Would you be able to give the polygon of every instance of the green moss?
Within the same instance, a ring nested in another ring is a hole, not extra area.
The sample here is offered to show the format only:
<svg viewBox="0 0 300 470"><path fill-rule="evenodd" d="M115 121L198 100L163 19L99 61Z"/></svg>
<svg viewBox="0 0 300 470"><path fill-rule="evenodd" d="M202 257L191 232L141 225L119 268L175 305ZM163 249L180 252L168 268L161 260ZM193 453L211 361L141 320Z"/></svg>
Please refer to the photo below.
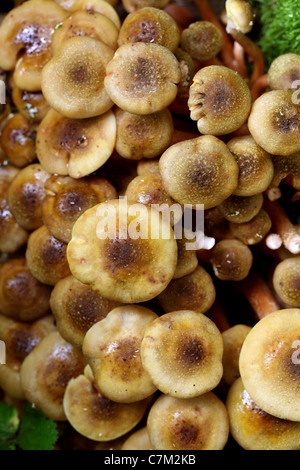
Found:
<svg viewBox="0 0 300 470"><path fill-rule="evenodd" d="M274 59L280 55L290 52L300 54L300 9L299 0L253 0L253 5L257 15L257 19L260 25L260 34L258 41L265 57L268 67Z"/></svg>

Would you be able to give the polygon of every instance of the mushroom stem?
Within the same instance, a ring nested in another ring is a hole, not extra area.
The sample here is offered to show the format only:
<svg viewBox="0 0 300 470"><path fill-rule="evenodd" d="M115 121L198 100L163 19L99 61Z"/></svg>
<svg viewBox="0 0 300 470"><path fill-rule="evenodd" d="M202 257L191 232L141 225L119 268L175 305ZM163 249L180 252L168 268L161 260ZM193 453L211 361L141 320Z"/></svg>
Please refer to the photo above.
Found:
<svg viewBox="0 0 300 470"><path fill-rule="evenodd" d="M297 230L295 226L291 221L286 213L284 209L278 201L271 201L265 198L264 203L264 207L270 218L272 222L273 231L279 235L282 239L284 247L293 254L300 254L300 235Z"/></svg>
<svg viewBox="0 0 300 470"><path fill-rule="evenodd" d="M282 195L281 190L279 187L274 187L276 186L268 188L265 192L266 197L272 202L277 200L281 198Z"/></svg>
<svg viewBox="0 0 300 470"><path fill-rule="evenodd" d="M269 86L269 81L268 74L263 74L254 81L252 81L251 91L251 95L254 102L258 97L262 95Z"/></svg>
<svg viewBox="0 0 300 470"><path fill-rule="evenodd" d="M276 250L280 248L282 245L282 239L279 234L274 233L270 233L266 236L265 241L266 247L272 250Z"/></svg>
<svg viewBox="0 0 300 470"><path fill-rule="evenodd" d="M221 55L225 65L233 69L234 69L235 60L233 52L233 43L230 37L227 33L225 28L220 21L210 4L209 0L193 0L203 20L208 21L216 25L220 30L222 34L223 38L223 44L221 52Z"/></svg>
<svg viewBox="0 0 300 470"><path fill-rule="evenodd" d="M194 18L192 12L188 9L181 5L176 4L172 3L172 4L167 5L164 9L177 23L179 27L183 29L188 27L190 23L194 22Z"/></svg>
<svg viewBox="0 0 300 470"><path fill-rule="evenodd" d="M217 299L211 308L207 313L207 316L214 322L220 331L221 333L229 329L231 325L230 324L228 320L225 312L222 305L221 304Z"/></svg>
<svg viewBox="0 0 300 470"><path fill-rule="evenodd" d="M246 68L245 57L245 52L242 46L236 41L235 40L233 47L233 53L235 58L236 64L236 69L241 76L245 79L249 78L248 77L248 73Z"/></svg>
<svg viewBox="0 0 300 470"><path fill-rule="evenodd" d="M279 310L280 306L269 288L266 282L259 276L255 272L251 272L248 277L243 280L236 283L235 284L236 289L246 298L253 309L258 319L259 320L271 313L275 311Z"/></svg>

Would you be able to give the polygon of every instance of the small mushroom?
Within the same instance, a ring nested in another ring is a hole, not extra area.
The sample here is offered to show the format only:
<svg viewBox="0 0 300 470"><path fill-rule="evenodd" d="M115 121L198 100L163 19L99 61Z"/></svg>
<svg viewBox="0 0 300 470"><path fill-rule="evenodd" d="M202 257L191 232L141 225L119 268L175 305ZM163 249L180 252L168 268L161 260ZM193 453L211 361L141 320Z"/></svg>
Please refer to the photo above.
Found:
<svg viewBox="0 0 300 470"><path fill-rule="evenodd" d="M237 72L224 66L212 65L200 69L194 76L190 91L188 103L191 119L197 121L197 126L200 134L222 135L232 133L241 127L246 121L249 115L251 107L251 94L247 83Z"/></svg>
<svg viewBox="0 0 300 470"><path fill-rule="evenodd" d="M205 313L210 309L214 302L216 297L216 290L211 276L203 267L199 265L191 273L177 279L173 279L163 291L159 294L157 298L161 306L165 312L171 312L178 309L180 310L189 309L201 313Z"/></svg>
<svg viewBox="0 0 300 470"><path fill-rule="evenodd" d="M246 337L241 350L239 363L240 373L244 386L253 401L264 411L276 417L293 421L300 421L299 378L299 350L298 352L300 333L300 309L282 309L271 313L257 322Z"/></svg>
<svg viewBox="0 0 300 470"><path fill-rule="evenodd" d="M276 90L278 89L285 90L292 89L295 81L300 80L300 54L288 53L279 56L273 60L268 70L268 79L269 85L272 90Z"/></svg>
<svg viewBox="0 0 300 470"><path fill-rule="evenodd" d="M64 116L73 119L81 119L90 118L101 115L111 108L113 104L104 87L104 82L107 65L113 57L115 51L101 41L87 36L77 36L65 41L58 52L46 65L43 69L41 86L43 94L51 107ZM56 79L52 80L55 75Z"/></svg>
<svg viewBox="0 0 300 470"><path fill-rule="evenodd" d="M146 7L140 8L128 14L125 18L120 29L118 41L119 46L129 43L141 42L158 44L167 48L173 52L174 54L179 45L180 39L180 30L175 20L165 11L161 9L148 6Z"/></svg>
<svg viewBox="0 0 300 470"><path fill-rule="evenodd" d="M3 128L0 137L0 144L5 154L8 158L10 164L20 168L22 168L31 163L36 159L36 149L35 147L36 131L37 126L29 121L20 113L10 115Z"/></svg>
<svg viewBox="0 0 300 470"><path fill-rule="evenodd" d="M49 106L44 97L41 91L31 92L26 90L22 90L14 85L12 89L12 100L18 111L27 121L34 123L40 123L45 116L49 110Z"/></svg>
<svg viewBox="0 0 300 470"><path fill-rule="evenodd" d="M171 144L174 128L172 116L170 112L167 108L152 114L144 115L133 114L116 107L115 113L117 128L117 135L115 148L119 155L125 158L133 160L139 160L143 158L151 159L160 156Z"/></svg>
<svg viewBox="0 0 300 470"><path fill-rule="evenodd" d="M67 276L58 282L53 289L51 294L50 301L51 310L55 318L57 328L63 338L77 348L82 348L84 338L88 330L95 324L105 318L108 313L119 305L119 303L105 299L96 291L89 286L80 282L72 276Z"/></svg>
<svg viewBox="0 0 300 470"><path fill-rule="evenodd" d="M65 413L70 424L76 431L90 439L95 441L104 442L113 440L125 435L134 428L142 419L148 405L148 399L132 403L117 403L110 400L99 392L91 381L83 375L81 375L70 380L66 389L63 402Z"/></svg>
<svg viewBox="0 0 300 470"><path fill-rule="evenodd" d="M49 315L32 323L19 322L1 315L0 316L0 340L5 342L6 350L6 364L1 364L0 371L0 387L13 398L24 400L25 396L20 384L20 369L23 362L28 355L37 345L42 339L55 330L53 316Z"/></svg>
<svg viewBox="0 0 300 470"><path fill-rule="evenodd" d="M262 207L263 203L263 197L262 193L251 196L240 196L232 195L220 204L218 208L225 219L230 222L236 223L236 224L248 222L256 216L259 212Z"/></svg>
<svg viewBox="0 0 300 470"><path fill-rule="evenodd" d="M51 59L51 40L54 28L66 18L67 12L53 1L45 0L31 0L11 10L5 17L0 27L0 41L3 46L1 52L0 65L4 70L13 71L13 79L17 87L29 91L37 91L41 90L41 74L44 66Z"/></svg>
<svg viewBox="0 0 300 470"><path fill-rule="evenodd" d="M45 188L47 194L43 202L42 209L42 218L43 222L53 236L64 243L68 243L71 239L72 230L75 222L85 210L97 204L117 197L117 193L115 189L106 179L95 176L84 177L79 180L65 176L65 177L53 175L46 183Z"/></svg>
<svg viewBox="0 0 300 470"><path fill-rule="evenodd" d="M159 175L159 159L149 159L151 160L145 159L141 159L137 164L137 172L138 176L147 175L145 174L152 173L158 173Z"/></svg>
<svg viewBox="0 0 300 470"><path fill-rule="evenodd" d="M270 231L272 226L271 220L267 212L262 208L255 217L248 222L241 223L237 224L238 223L229 222L229 228L232 235L234 237L241 241L246 245L255 245L261 242L267 235Z"/></svg>
<svg viewBox="0 0 300 470"><path fill-rule="evenodd" d="M231 139L227 144L228 148L235 158L239 168L239 172L238 187L234 190L234 195L239 196L252 196L263 192L268 188L272 181L274 174L274 168L271 156L262 148L259 146L251 136L242 136Z"/></svg>
<svg viewBox="0 0 300 470"><path fill-rule="evenodd" d="M251 112L249 116L248 123L249 130L256 143L269 153L275 155L287 156L300 151L300 106L294 103L291 90L273 90L263 94L263 95L256 99L252 106Z"/></svg>
<svg viewBox="0 0 300 470"><path fill-rule="evenodd" d="M226 406L228 412L230 424L230 433L239 446L245 450L261 450L266 451L271 450L275 451L284 450L299 450L300 424L299 422L292 421L275 417L264 411L254 402L245 388L241 379L239 378L232 385L227 395Z"/></svg>
<svg viewBox="0 0 300 470"><path fill-rule="evenodd" d="M227 21L231 21L236 29L244 34L248 33L253 29L255 15L252 6L248 0L226 0L226 7Z"/></svg>
<svg viewBox="0 0 300 470"><path fill-rule="evenodd" d="M222 332L223 342L223 356L222 360L223 366L223 375L222 379L227 385L231 386L236 379L240 377L239 370L239 358L242 345L246 337L251 330L250 326L243 324L237 324Z"/></svg>
<svg viewBox="0 0 300 470"><path fill-rule="evenodd" d="M54 286L58 281L71 274L70 271L67 258L67 245L53 237L46 227L44 225L32 232L29 236L25 255L26 257L27 265L33 276L42 283Z"/></svg>
<svg viewBox="0 0 300 470"><path fill-rule="evenodd" d="M211 391L198 397L187 399L174 398L167 395L161 395L155 402L150 409L147 421L147 427L151 448L157 450L168 450L172 451L183 450L222 450L225 446L229 437L229 420L226 408L222 401Z"/></svg>
<svg viewBox="0 0 300 470"><path fill-rule="evenodd" d="M130 13L138 10L145 7L152 7L156 8L163 9L170 3L170 0L122 0L122 5L127 13Z"/></svg>
<svg viewBox="0 0 300 470"><path fill-rule="evenodd" d="M248 276L253 263L253 256L251 251L248 246L239 240L231 239L225 239L217 242L217 244L213 247L210 260L216 277L221 280L226 281L240 281Z"/></svg>
<svg viewBox="0 0 300 470"><path fill-rule="evenodd" d="M97 117L86 119L70 119L65 117L56 111L51 109L40 124L37 132L36 149L39 161L47 172L62 175L68 175L76 179L89 175L101 167L108 159L111 155L114 149L116 138L116 119L111 109Z"/></svg>
<svg viewBox="0 0 300 470"><path fill-rule="evenodd" d="M193 240L186 238L184 232L182 237L177 238L178 256L177 264L173 279L178 279L188 275L192 273L197 269L198 265L198 259L196 249L192 249L188 245L192 243L196 243L196 235Z"/></svg>
<svg viewBox="0 0 300 470"><path fill-rule="evenodd" d="M154 385L163 393L175 397L187 399L201 395L215 388L221 380L223 372L222 362L223 344L222 336L218 328L206 315L190 310L180 310L164 314L152 321L146 329L141 347L141 356L143 367L148 373Z"/></svg>
<svg viewBox="0 0 300 470"><path fill-rule="evenodd" d="M80 351L72 346L62 338L58 331L54 331L43 338L35 348L30 352L21 365L20 374L21 387L25 396L26 400L33 404L45 413L48 418L57 421L66 421L66 417L63 406L64 395L69 381L81 375L86 363Z"/></svg>
<svg viewBox="0 0 300 470"><path fill-rule="evenodd" d="M137 42L125 44L118 48L113 58L106 67L106 76L104 82L105 88L112 101L120 108L126 111L137 114L151 114L161 110L170 105L177 95L177 86L181 77L180 67L174 54L167 48L158 44Z"/></svg>
<svg viewBox="0 0 300 470"><path fill-rule="evenodd" d="M76 36L87 36L101 41L114 50L116 50L118 46L117 39L118 41L119 30L113 21L106 16L93 10L78 10L73 13L66 19L65 19L60 27L56 29L52 37L52 52L55 57L66 40Z"/></svg>
<svg viewBox="0 0 300 470"><path fill-rule="evenodd" d="M20 226L27 230L34 230L43 225L42 214L42 205L46 195L45 185L50 176L50 174L44 170L40 164L31 164L21 170L11 183L8 189L8 202L12 213Z"/></svg>
<svg viewBox="0 0 300 470"><path fill-rule="evenodd" d="M138 451L143 450L151 450L151 446L150 444L149 437L147 429L147 426L144 426L144 427L135 431L127 437L121 448L122 451L134 450Z"/></svg>
<svg viewBox="0 0 300 470"><path fill-rule="evenodd" d="M287 306L300 308L300 256L296 256L291 258L286 259L278 263L274 271L273 278L273 283L274 289L276 293L279 297Z"/></svg>
<svg viewBox="0 0 300 470"><path fill-rule="evenodd" d="M41 283L32 275L26 264L25 258L17 258L9 260L1 266L0 273L0 306L1 314L12 318L17 321L26 322L34 321L42 317L48 313L50 308L49 302L51 291L51 287Z"/></svg>
<svg viewBox="0 0 300 470"><path fill-rule="evenodd" d="M116 0L108 0L110 1L104 0L56 0L64 9L71 13L78 11L86 10L89 12L96 12L101 14L105 16L111 20L119 30L121 25L121 21L117 11L114 7Z"/></svg>
<svg viewBox="0 0 300 470"><path fill-rule="evenodd" d="M271 186L277 188L278 188L282 180L289 176L289 180L284 180L292 185L296 189L300 189L300 152L287 156L274 156L272 159L274 167L274 175Z"/></svg>
<svg viewBox="0 0 300 470"><path fill-rule="evenodd" d="M106 298L124 303L140 303L151 299L155 297L166 288L174 274L177 262L177 245L171 225L164 221L160 213L142 204L136 204L121 199L99 204L88 210L77 220L73 228L72 239L68 245L67 256L72 274L82 282L90 285Z"/></svg>
<svg viewBox="0 0 300 470"><path fill-rule="evenodd" d="M160 171L165 189L172 198L181 204L193 204L191 205L203 204L205 209L209 209L218 205L230 196L236 189L238 182L238 166L233 156L229 151L225 143L216 137L212 136L202 136L176 143L167 149L160 158L159 165Z"/></svg>
<svg viewBox="0 0 300 470"><path fill-rule="evenodd" d="M182 31L180 42L182 49L189 53L192 58L202 62L208 61L218 55L222 48L223 42L223 37L221 32L217 26L210 22L204 21L196 21L191 23L188 27Z"/></svg>
<svg viewBox="0 0 300 470"><path fill-rule="evenodd" d="M152 310L138 305L121 306L114 309L104 318L89 329L85 336L82 348L83 354L92 369L95 385L98 391L112 401L122 403L130 403L137 402L153 395L156 389L148 373L144 368L141 359L141 344L148 325L158 317Z"/></svg>

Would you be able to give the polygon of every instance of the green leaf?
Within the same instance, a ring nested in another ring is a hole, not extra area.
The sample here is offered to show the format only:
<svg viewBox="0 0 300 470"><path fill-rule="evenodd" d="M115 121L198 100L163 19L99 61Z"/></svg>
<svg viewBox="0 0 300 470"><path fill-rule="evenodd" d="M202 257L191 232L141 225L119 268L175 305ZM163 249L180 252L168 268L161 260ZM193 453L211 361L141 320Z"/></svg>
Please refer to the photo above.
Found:
<svg viewBox="0 0 300 470"><path fill-rule="evenodd" d="M16 432L19 426L20 421L18 416L18 412L16 408L1 401L0 406L0 439L7 439L12 437Z"/></svg>
<svg viewBox="0 0 300 470"><path fill-rule="evenodd" d="M58 436L57 426L55 422L47 418L45 414L40 410L33 407L27 402L22 409L23 413L20 427L16 442L23 450L53 450L55 444L57 440Z"/></svg>

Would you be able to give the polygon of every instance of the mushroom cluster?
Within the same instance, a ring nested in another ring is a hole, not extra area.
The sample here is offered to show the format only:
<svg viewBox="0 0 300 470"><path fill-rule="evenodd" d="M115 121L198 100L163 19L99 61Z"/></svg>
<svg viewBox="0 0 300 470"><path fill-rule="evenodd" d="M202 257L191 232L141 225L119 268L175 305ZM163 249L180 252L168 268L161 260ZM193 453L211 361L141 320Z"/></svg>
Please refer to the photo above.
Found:
<svg viewBox="0 0 300 470"><path fill-rule="evenodd" d="M300 168L300 101L294 87L300 76L300 54L286 54L277 58L266 71L264 56L251 35L256 16L248 0L226 0L224 12L218 17L208 0L195 0L192 10L168 0L26 0L7 13L0 25L0 67L6 87L6 104L0 108L0 340L6 344L6 365L0 365L0 401L29 402L62 426L57 448L75 448L81 439L92 450L220 450L234 446L247 450L300 450L300 224L299 214Z"/></svg>

